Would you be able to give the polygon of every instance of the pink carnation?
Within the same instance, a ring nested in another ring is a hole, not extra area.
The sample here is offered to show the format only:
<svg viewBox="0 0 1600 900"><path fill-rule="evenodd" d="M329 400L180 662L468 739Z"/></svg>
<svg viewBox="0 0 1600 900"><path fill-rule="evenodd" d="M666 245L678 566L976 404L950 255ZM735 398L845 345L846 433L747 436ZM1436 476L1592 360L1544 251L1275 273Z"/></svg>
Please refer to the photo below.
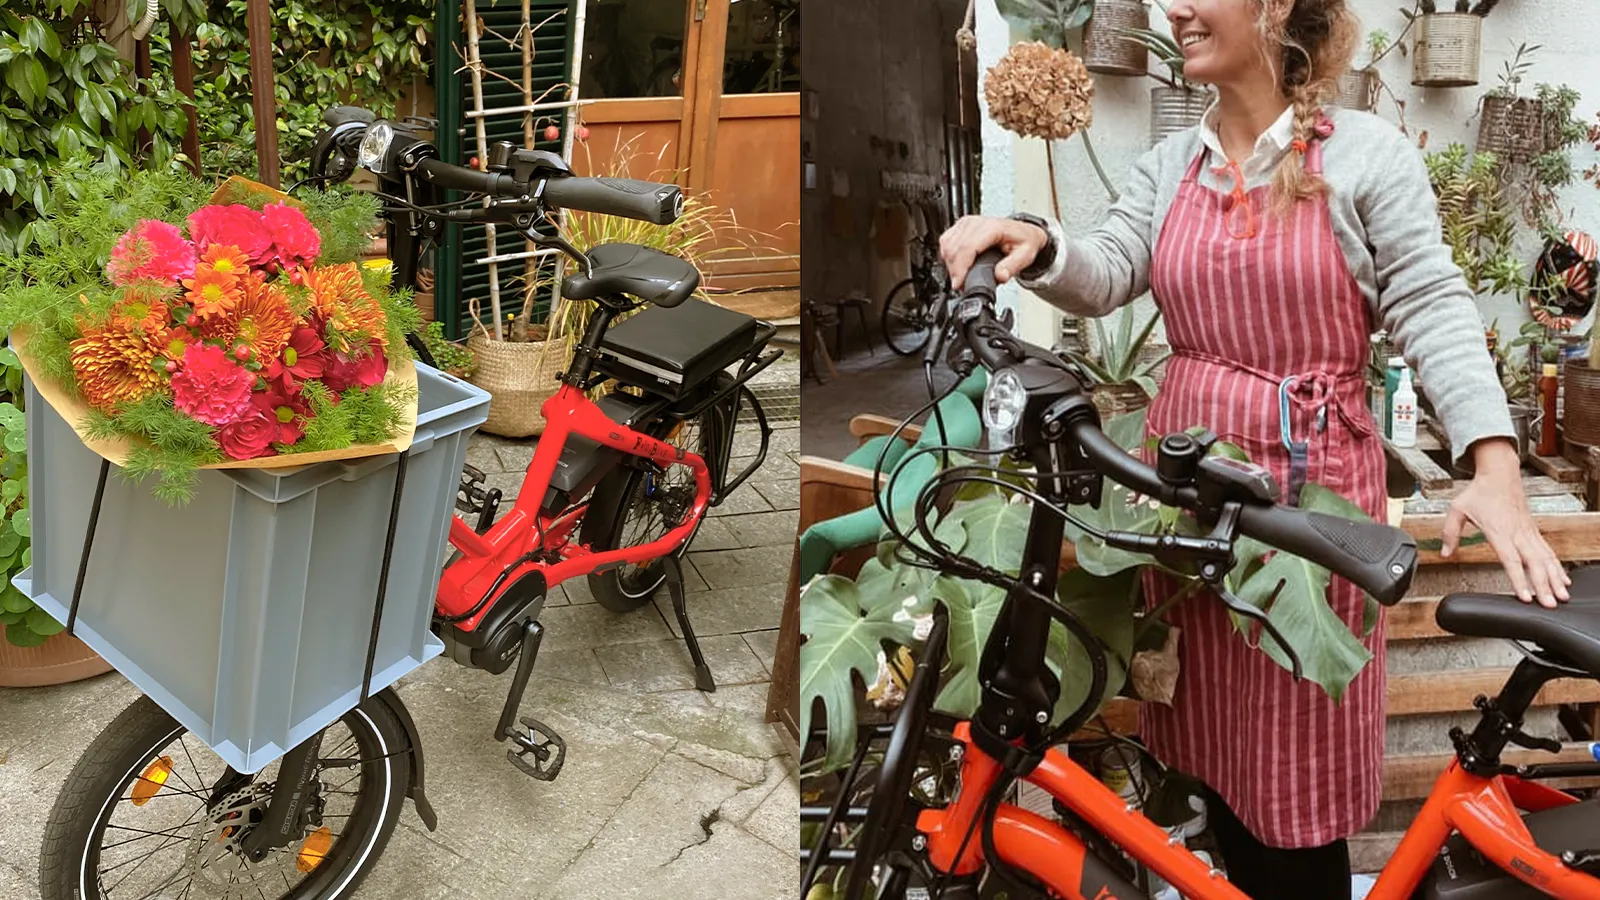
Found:
<svg viewBox="0 0 1600 900"><path fill-rule="evenodd" d="M387 373L388 365L385 355L372 341L359 354L334 352L330 354L322 378L324 383L338 395L351 388L369 388L383 381Z"/></svg>
<svg viewBox="0 0 1600 900"><path fill-rule="evenodd" d="M256 375L236 364L221 347L192 344L186 348L181 369L171 377L175 408L198 421L215 426L226 426L239 420L252 409L251 393L256 381Z"/></svg>
<svg viewBox="0 0 1600 900"><path fill-rule="evenodd" d="M288 269L313 262L320 252L320 236L299 209L285 204L269 204L262 210L262 221L273 242L273 254L281 267Z"/></svg>
<svg viewBox="0 0 1600 900"><path fill-rule="evenodd" d="M264 224L262 214L244 205L210 205L202 207L189 216L187 221L191 237L201 251L213 244L231 245L237 247L255 265L261 265L272 259L272 236Z"/></svg>
<svg viewBox="0 0 1600 900"><path fill-rule="evenodd" d="M147 219L141 221L119 239L112 252L106 271L109 279L115 286L124 287L137 280L148 279L171 283L193 276L196 260L196 248L185 239L178 228L165 222Z"/></svg>
<svg viewBox="0 0 1600 900"><path fill-rule="evenodd" d="M247 403L247 412L236 421L220 428L217 433L217 440L225 455L233 459L250 459L274 454L271 444L277 439L279 432L279 423L257 407Z"/></svg>

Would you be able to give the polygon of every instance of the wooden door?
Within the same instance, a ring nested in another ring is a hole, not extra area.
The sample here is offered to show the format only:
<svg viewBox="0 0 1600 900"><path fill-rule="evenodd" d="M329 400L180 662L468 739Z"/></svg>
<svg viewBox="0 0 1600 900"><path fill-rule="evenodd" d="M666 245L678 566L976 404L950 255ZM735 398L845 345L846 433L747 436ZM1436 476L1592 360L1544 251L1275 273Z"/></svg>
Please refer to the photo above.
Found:
<svg viewBox="0 0 1600 900"><path fill-rule="evenodd" d="M585 173L611 172L625 155L632 177L678 182L708 202L729 211L738 226L719 228L717 246L706 269L706 285L726 290L799 286L799 0L588 0L580 94L585 101L580 116L590 131L587 145L574 151L574 166Z"/></svg>

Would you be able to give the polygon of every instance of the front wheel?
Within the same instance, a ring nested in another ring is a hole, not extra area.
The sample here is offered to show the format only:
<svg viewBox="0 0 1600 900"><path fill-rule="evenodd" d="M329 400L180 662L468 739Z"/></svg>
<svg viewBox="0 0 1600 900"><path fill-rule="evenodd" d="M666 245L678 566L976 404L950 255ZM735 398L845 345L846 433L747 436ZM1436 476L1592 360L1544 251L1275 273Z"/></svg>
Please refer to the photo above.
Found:
<svg viewBox="0 0 1600 900"><path fill-rule="evenodd" d="M236 773L146 696L126 708L88 747L65 782L45 829L39 882L44 900L205 897L227 900L331 900L351 897L389 840L408 790L409 772L404 731L385 702L376 698L349 712L326 730L292 842L254 861L240 843L264 817L276 778L277 762L252 775Z"/></svg>
<svg viewBox="0 0 1600 900"><path fill-rule="evenodd" d="M881 326L886 344L897 354L910 356L921 350L931 336L930 307L919 290L915 279L907 278L899 283L889 292L882 306Z"/></svg>

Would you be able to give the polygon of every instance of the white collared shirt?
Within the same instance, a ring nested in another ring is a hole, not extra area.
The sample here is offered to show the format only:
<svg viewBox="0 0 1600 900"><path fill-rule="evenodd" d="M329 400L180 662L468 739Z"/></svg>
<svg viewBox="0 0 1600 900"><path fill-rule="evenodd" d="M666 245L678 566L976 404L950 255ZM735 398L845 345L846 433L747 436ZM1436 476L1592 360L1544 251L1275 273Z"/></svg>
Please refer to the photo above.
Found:
<svg viewBox="0 0 1600 900"><path fill-rule="evenodd" d="M1294 107L1290 106L1257 138L1250 156L1239 164L1247 189L1263 183L1269 182L1283 153L1289 148L1293 138ZM1210 152L1204 162L1205 176L1213 176L1208 180L1213 186L1227 189L1232 187L1232 175L1225 175L1219 179L1209 170L1213 167L1225 167L1229 162L1215 126L1218 107L1215 98L1202 117L1199 132L1203 146Z"/></svg>

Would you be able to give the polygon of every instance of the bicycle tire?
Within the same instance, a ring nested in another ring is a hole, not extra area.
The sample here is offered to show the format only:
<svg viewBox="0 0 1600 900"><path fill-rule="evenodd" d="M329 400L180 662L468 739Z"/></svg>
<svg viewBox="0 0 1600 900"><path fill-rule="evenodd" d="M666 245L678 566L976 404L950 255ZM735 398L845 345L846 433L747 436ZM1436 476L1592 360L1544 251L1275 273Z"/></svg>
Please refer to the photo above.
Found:
<svg viewBox="0 0 1600 900"><path fill-rule="evenodd" d="M597 553L645 541L623 541L640 495L646 486L647 470L623 463L617 466L602 479L593 492L579 534L579 539ZM618 566L588 575L587 582L591 593L600 605L613 612L629 612L650 602L665 580L665 565L658 559L641 566ZM698 453L712 465L714 453L724 457L731 442L732 416L724 423L718 418L723 403L701 413ZM681 419L668 416L642 430L659 439L668 434ZM725 373L719 373L708 384L707 392L712 393L734 380ZM647 540L656 540L661 534L655 534ZM735 392L733 401L742 396Z"/></svg>
<svg viewBox="0 0 1600 900"><path fill-rule="evenodd" d="M39 882L43 900L103 900L98 862L104 847L99 845L119 801L146 767L188 731L148 697L140 697L121 712L86 748L61 789L46 825L41 853ZM384 701L373 699L341 717L355 739L363 768L362 789L343 832L311 874L281 896L281 900L343 900L353 896L390 840L409 787L409 757L403 752L390 756L407 744L402 727ZM367 791L368 775L387 787L381 794ZM97 877L89 878L91 864Z"/></svg>
<svg viewBox="0 0 1600 900"><path fill-rule="evenodd" d="M904 328L907 305L901 298L905 289L910 288L908 296L911 304L921 305L921 297L914 278L907 278L895 285L886 296L880 312L880 329L886 343L894 353L904 356L911 356L922 350L932 335L931 328L924 327L920 331ZM907 342L914 339L914 343Z"/></svg>

